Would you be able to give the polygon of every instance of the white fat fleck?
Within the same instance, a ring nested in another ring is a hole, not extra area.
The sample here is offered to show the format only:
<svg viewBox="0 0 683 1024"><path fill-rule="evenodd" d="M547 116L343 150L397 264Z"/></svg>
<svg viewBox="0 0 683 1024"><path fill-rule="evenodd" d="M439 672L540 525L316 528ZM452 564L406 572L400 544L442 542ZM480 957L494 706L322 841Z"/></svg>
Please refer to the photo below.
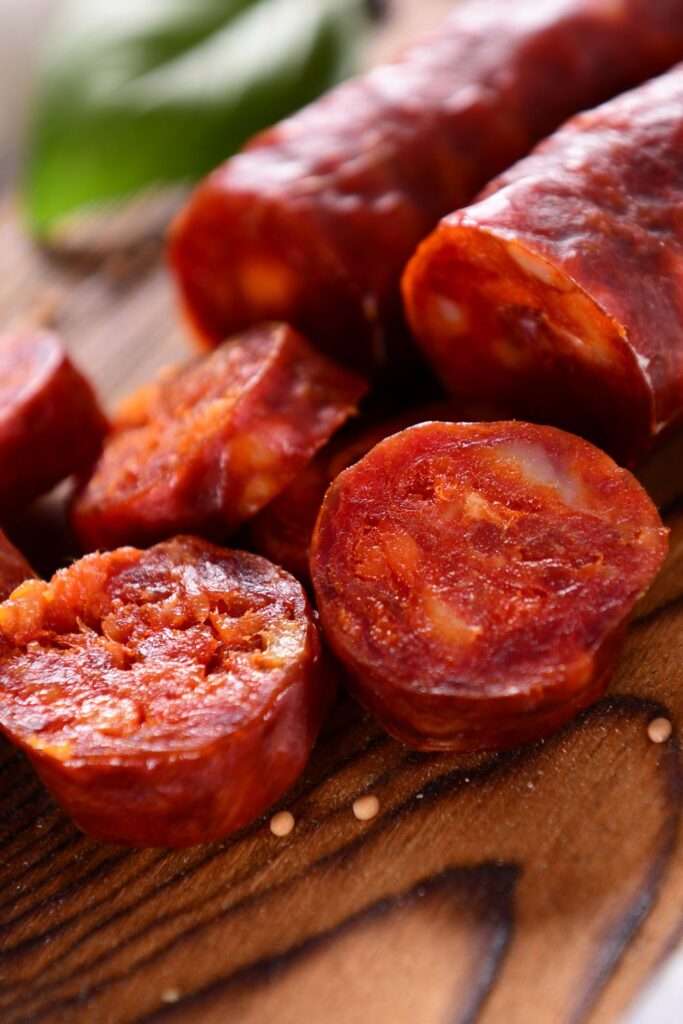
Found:
<svg viewBox="0 0 683 1024"><path fill-rule="evenodd" d="M426 621L432 633L437 635L440 640L457 647L466 646L473 643L482 630L480 626L474 626L466 622L458 613L455 608L443 599L437 592L427 589L422 593L422 606Z"/></svg>
<svg viewBox="0 0 683 1024"><path fill-rule="evenodd" d="M469 323L469 318L466 312L461 305L450 299L443 296L435 296L434 301L440 319L448 328L451 333L459 334L463 333L468 329Z"/></svg>
<svg viewBox="0 0 683 1024"><path fill-rule="evenodd" d="M549 262L514 243L509 243L507 249L511 258L523 272L549 286L561 290L568 290L573 286L564 277L555 270Z"/></svg>
<svg viewBox="0 0 683 1024"><path fill-rule="evenodd" d="M648 357L644 356L639 353L635 353L636 360L640 368L644 374L648 375L649 368L652 360Z"/></svg>
<svg viewBox="0 0 683 1024"><path fill-rule="evenodd" d="M496 450L496 458L514 463L524 479L531 484L553 488L567 505L582 507L584 500L583 488L577 478L568 471L562 472L553 463L543 448L530 442L522 441L515 441L499 446Z"/></svg>
<svg viewBox="0 0 683 1024"><path fill-rule="evenodd" d="M465 499L464 510L467 517L471 519L488 521L498 525L506 526L510 518L510 515L501 514L483 495L476 491L469 491Z"/></svg>
<svg viewBox="0 0 683 1024"><path fill-rule="evenodd" d="M556 335L562 338L572 346L584 358L600 365L607 366L611 365L611 353L603 348L592 343L593 342L553 323L552 326Z"/></svg>
<svg viewBox="0 0 683 1024"><path fill-rule="evenodd" d="M301 645L301 633L300 628L296 622L283 623L278 632L267 634L267 653L269 658L285 662L295 657Z"/></svg>

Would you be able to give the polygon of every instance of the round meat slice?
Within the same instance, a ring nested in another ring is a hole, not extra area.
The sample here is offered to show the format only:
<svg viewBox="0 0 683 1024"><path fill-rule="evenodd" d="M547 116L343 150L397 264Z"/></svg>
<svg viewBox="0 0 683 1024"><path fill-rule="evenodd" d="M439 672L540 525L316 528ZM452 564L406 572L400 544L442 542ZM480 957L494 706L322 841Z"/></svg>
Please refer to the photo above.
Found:
<svg viewBox="0 0 683 1024"><path fill-rule="evenodd" d="M59 338L50 332L28 332L21 334L10 334L0 337L0 515L12 514L69 476L87 470L96 459L108 426L90 384L74 366Z"/></svg>
<svg viewBox="0 0 683 1024"><path fill-rule="evenodd" d="M0 606L0 725L9 738L27 752L41 778L81 829L98 839L137 846L187 846L220 838L253 821L293 784L304 767L329 701L331 683L322 670L317 629L303 589L292 577L258 556L219 548L193 537L179 537L142 552L131 547L85 557L46 582L28 581Z"/></svg>
<svg viewBox="0 0 683 1024"><path fill-rule="evenodd" d="M277 498L252 519L249 525L249 534L254 549L304 581L309 581L309 554L314 527L327 489L332 481L344 470L355 463L381 440L410 426L430 420L451 420L455 418L477 421L501 418L502 409L486 403L440 401L412 408L397 416L373 422L362 422L336 436Z"/></svg>
<svg viewBox="0 0 683 1024"><path fill-rule="evenodd" d="M311 557L311 572L326 638L351 672L358 697L394 736L418 750L498 750L547 735L603 694L618 655L626 626L635 604L654 579L667 551L667 534L653 504L631 474L589 443L557 429L516 422L461 424L435 422L412 427L384 441L336 479L327 494L316 526Z"/></svg>
<svg viewBox="0 0 683 1024"><path fill-rule="evenodd" d="M92 476L74 502L74 527L84 549L111 548L124 543L149 543L185 530L222 538L281 492L352 412L365 389L365 381L314 352L302 337L286 326L269 324L245 333L183 368L168 371L156 382L128 400Z"/></svg>
<svg viewBox="0 0 683 1024"><path fill-rule="evenodd" d="M5 600L15 588L28 579L35 578L35 572L21 553L11 542L4 532L0 529L0 601Z"/></svg>

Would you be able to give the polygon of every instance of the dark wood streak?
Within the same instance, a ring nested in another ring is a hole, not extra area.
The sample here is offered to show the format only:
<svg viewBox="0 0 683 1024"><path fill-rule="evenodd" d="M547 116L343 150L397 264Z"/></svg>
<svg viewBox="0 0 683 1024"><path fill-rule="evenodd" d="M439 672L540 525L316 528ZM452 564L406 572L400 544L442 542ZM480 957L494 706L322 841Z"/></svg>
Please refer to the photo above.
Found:
<svg viewBox="0 0 683 1024"><path fill-rule="evenodd" d="M473 978L467 1005L457 1005L443 1024L474 1024L494 982L503 958L510 942L514 925L513 896L519 872L517 865L483 864L476 867L446 869L437 875L421 880L407 891L375 902L326 931L312 937L277 956L260 960L218 980L211 985L192 994L175 1005L140 1018L136 1024L171 1024L184 1018L189 1006L198 1011L217 997L229 997L231 989L268 985L303 958L330 945L344 935L377 919L403 909L436 893L445 898L452 894L460 898L464 892L492 934L486 955L482 960L478 977ZM461 912L459 899L454 911Z"/></svg>
<svg viewBox="0 0 683 1024"><path fill-rule="evenodd" d="M262 829L265 819L261 819L227 842L213 845L188 867L182 869L135 901L106 918L69 945L58 950L60 959L77 949L95 935L156 898L167 889L177 886L198 870L219 860L226 849L239 843L241 839L256 834ZM3 949L3 958L9 958L22 954L48 940L58 938L73 921L82 919L83 910L79 910L36 938ZM389 745L391 741L384 734L377 734L354 756L344 756L320 778L315 779L316 787L331 779L344 767L360 756ZM150 867L146 864L143 869L118 886L111 887L103 898L89 905L86 911L90 912L108 904L114 896L145 875ZM155 918L151 924L134 935L130 941L138 939L162 924L171 923L183 913L173 912ZM49 910L51 905L61 903L68 894L80 888L74 884L58 891L35 907ZM136 855L126 852L111 856L104 864L108 867L125 863ZM59 984L72 979L68 973L55 983L34 987L34 993L47 993ZM248 882L261 865L251 863L244 876L234 879L235 883ZM194 910L211 905L215 894L211 893L195 905ZM108 950L87 964L89 968L106 961L109 955ZM97 879L104 871L95 870L88 879L83 877L80 882ZM305 795L306 787L301 783L294 794ZM160 855L157 864L169 859L172 855L165 853ZM7 922L7 929L24 918L16 918ZM24 984L20 982L15 987L21 991ZM4 929L0 924L0 939ZM10 1004L6 1009L10 1009L16 1004ZM4 990L0 984L0 993Z"/></svg>
<svg viewBox="0 0 683 1024"><path fill-rule="evenodd" d="M568 1017L570 1024L579 1024L587 1019L600 994L616 970L627 948L653 908L678 842L680 827L680 812L683 805L683 775L681 771L680 746L675 733L663 749L664 772L671 812L662 824L659 848L656 856L646 866L640 887L621 917L607 928L598 949L599 953L585 981L583 991L578 991L575 1007ZM657 703L630 696L607 698L602 705L630 713L642 714L648 718L663 717L671 719L672 715L668 708Z"/></svg>

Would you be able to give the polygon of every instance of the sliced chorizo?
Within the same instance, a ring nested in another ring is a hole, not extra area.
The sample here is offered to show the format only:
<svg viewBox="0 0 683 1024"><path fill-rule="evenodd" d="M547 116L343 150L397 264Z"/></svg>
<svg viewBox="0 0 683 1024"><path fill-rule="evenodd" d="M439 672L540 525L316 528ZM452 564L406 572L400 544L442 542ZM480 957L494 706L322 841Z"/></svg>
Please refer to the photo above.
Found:
<svg viewBox="0 0 683 1024"><path fill-rule="evenodd" d="M35 578L35 573L21 552L11 542L4 532L0 529L0 601L4 601L12 592L15 588L28 579Z"/></svg>
<svg viewBox="0 0 683 1024"><path fill-rule="evenodd" d="M326 639L350 671L357 696L394 736L416 749L497 750L548 735L603 693L615 664L632 608L653 580L667 551L667 534L653 504L632 475L586 441L554 428L515 422L483 424L428 423L412 427L384 441L336 479L327 493L315 530L311 558L312 577Z"/></svg>
<svg viewBox="0 0 683 1024"><path fill-rule="evenodd" d="M624 464L636 465L683 417L683 64L665 76L573 120L492 185L479 202L446 218L419 250L406 271L405 294L408 315L418 342L452 392L510 402L520 415L570 428L599 443Z"/></svg>
<svg viewBox="0 0 683 1024"><path fill-rule="evenodd" d="M49 582L29 581L0 606L0 728L29 755L42 780L81 829L97 839L137 846L187 846L223 837L254 820L289 789L304 767L330 697L330 679L322 670L317 628L303 590L295 579L256 555L222 549L192 537L178 537L144 551L128 548L88 556L59 572Z"/></svg>
<svg viewBox="0 0 683 1024"><path fill-rule="evenodd" d="M111 548L124 543L147 543L185 530L223 538L282 491L353 411L365 388L365 381L315 352L300 335L284 325L269 324L252 329L185 367L165 372L158 382L127 401L91 477L76 498L73 510L74 527L84 549Z"/></svg>
<svg viewBox="0 0 683 1024"><path fill-rule="evenodd" d="M90 384L74 365L59 338L50 332L27 332L0 336L0 513L3 517L14 514L35 498L49 490L65 478L88 469L97 456L107 429L107 423Z"/></svg>
<svg viewBox="0 0 683 1024"><path fill-rule="evenodd" d="M363 456L381 440L409 426L428 420L449 420L460 414L457 418L479 420L500 418L500 409L495 416L492 406L461 402L456 405L452 402L443 401L417 407L387 419L371 420L355 424L331 440L283 492L249 522L249 534L251 543L255 550L305 581L309 581L309 551L315 523L327 489L336 476Z"/></svg>
<svg viewBox="0 0 683 1024"><path fill-rule="evenodd" d="M362 369L395 359L403 335L399 277L416 246L448 212L470 201L484 185L570 116L660 72L683 57L683 0L516 0L471 0L459 3L444 24L397 59L343 85L255 139L246 149L217 170L200 186L170 232L170 258L189 320L206 343L217 344L228 334L268 318L293 323L333 357Z"/></svg>

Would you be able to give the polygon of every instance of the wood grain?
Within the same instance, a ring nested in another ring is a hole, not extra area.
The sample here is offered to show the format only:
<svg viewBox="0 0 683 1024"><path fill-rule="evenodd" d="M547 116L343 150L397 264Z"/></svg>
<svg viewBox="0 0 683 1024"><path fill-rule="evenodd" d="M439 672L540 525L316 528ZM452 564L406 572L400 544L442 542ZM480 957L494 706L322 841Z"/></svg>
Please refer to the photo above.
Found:
<svg viewBox="0 0 683 1024"><path fill-rule="evenodd" d="M338 704L303 779L285 803L297 819L293 834L277 840L264 819L231 840L182 852L121 850L91 842L74 829L47 796L22 757L0 744L0 1020L5 1024L130 1024L142 1021L212 1024L219 1021L404 1024L613 1024L683 938L683 851L680 833L682 779L679 741L683 709L683 511L671 508L672 555L633 627L610 695L553 739L503 756L415 755L389 739L349 701ZM169 212L162 205L143 225L136 210L105 231L77 237L68 255L51 256L33 249L20 227L12 199L0 206L0 307L5 325L48 320L56 324L109 401L187 351L165 272L158 259L161 225ZM69 552L61 521L49 506L14 527L26 537L40 524L37 549ZM675 455L648 472L648 483L663 500L680 491L680 459ZM372 791L382 805L377 819L361 824L350 811L354 798ZM675 733L663 746L649 742L646 725L660 714L672 719ZM378 42L373 59L407 34L407 20ZM404 2L405 18L418 17ZM446 6L433 0L430 13Z"/></svg>

